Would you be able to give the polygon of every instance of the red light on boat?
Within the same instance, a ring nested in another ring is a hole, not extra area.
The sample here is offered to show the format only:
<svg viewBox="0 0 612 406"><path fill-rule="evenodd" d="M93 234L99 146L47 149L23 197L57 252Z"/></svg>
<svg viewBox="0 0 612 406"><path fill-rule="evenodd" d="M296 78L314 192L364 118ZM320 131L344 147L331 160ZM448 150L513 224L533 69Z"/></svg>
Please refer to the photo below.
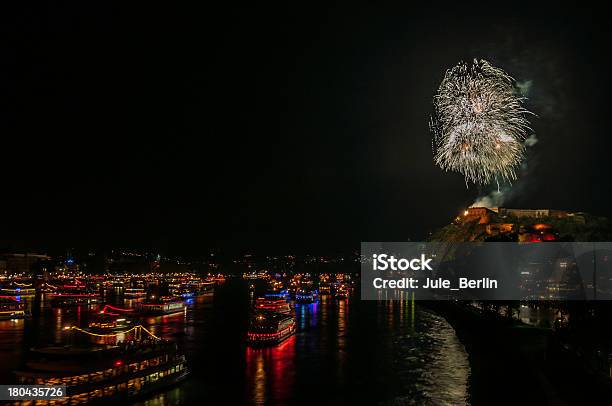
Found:
<svg viewBox="0 0 612 406"><path fill-rule="evenodd" d="M114 362L114 366L118 367L122 365L123 365L123 361L122 360L118 360Z"/></svg>

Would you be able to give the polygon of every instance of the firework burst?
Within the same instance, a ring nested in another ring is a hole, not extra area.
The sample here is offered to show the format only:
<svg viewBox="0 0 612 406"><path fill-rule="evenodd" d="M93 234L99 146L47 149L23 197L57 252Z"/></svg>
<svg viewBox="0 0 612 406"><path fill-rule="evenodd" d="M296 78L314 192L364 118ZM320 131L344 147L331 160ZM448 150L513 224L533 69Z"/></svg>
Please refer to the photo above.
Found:
<svg viewBox="0 0 612 406"><path fill-rule="evenodd" d="M486 184L503 181L511 182L516 179L516 170L523 159L525 150L524 142L530 129L526 116L530 113L523 107L524 98L517 96L514 79L498 68L493 67L486 60L474 60L471 65L462 62L446 72L445 76L434 98L434 113L429 124L433 134L432 145L435 163L444 170L459 172L465 176L466 183Z"/></svg>

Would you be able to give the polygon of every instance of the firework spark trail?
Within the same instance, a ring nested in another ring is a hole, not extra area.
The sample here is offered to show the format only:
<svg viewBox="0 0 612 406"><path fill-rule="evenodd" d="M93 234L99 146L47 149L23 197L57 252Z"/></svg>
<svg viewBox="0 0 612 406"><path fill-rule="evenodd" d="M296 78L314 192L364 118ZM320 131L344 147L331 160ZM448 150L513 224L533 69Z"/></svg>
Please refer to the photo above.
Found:
<svg viewBox="0 0 612 406"><path fill-rule="evenodd" d="M501 70L492 66L485 60L474 60L471 66L462 62L446 72L445 76L434 98L434 113L430 122L430 127L433 134L432 146L435 163L444 170L459 172L465 176L466 185L470 182L482 184L504 181L510 182L516 179L515 171L524 157L524 142L530 129L526 115L530 113L522 105L525 99L516 96L514 79Z"/></svg>

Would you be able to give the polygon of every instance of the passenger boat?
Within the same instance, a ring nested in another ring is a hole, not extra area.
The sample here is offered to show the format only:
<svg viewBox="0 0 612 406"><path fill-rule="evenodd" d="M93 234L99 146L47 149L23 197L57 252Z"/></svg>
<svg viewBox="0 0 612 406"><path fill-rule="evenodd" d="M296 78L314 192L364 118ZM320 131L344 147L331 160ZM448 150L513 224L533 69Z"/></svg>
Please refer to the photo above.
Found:
<svg viewBox="0 0 612 406"><path fill-rule="evenodd" d="M27 314L25 308L25 304L18 301L16 297L10 296L0 296L0 320L4 320L21 319L26 318Z"/></svg>
<svg viewBox="0 0 612 406"><path fill-rule="evenodd" d="M170 289L171 294L185 298L191 298L197 296L210 295L214 293L215 282L208 282L197 280L193 280L185 283L178 284Z"/></svg>
<svg viewBox="0 0 612 406"><path fill-rule="evenodd" d="M57 291L58 288L55 286L47 282L44 282L40 285L39 290L42 293L52 293L56 291Z"/></svg>
<svg viewBox="0 0 612 406"><path fill-rule="evenodd" d="M114 314L100 313L93 320L88 323L89 330L93 332L99 333L103 333L119 331L130 329L132 321L124 316Z"/></svg>
<svg viewBox="0 0 612 406"><path fill-rule="evenodd" d="M340 286L337 286L334 293L334 297L340 299L344 299L348 297L349 295L349 291L347 287L343 285L338 285Z"/></svg>
<svg viewBox="0 0 612 406"><path fill-rule="evenodd" d="M186 306L182 298L167 297L163 297L156 301L149 301L138 303L136 305L136 312L147 315L165 315L183 312L186 310Z"/></svg>
<svg viewBox="0 0 612 406"><path fill-rule="evenodd" d="M279 290L272 290L265 293L264 296L267 298L280 298L286 300L290 297L290 295L287 289L283 289Z"/></svg>
<svg viewBox="0 0 612 406"><path fill-rule="evenodd" d="M326 295L331 293L331 287L329 283L321 283L318 288L320 294L322 295Z"/></svg>
<svg viewBox="0 0 612 406"><path fill-rule="evenodd" d="M22 283L14 282L0 289L0 294L4 295L17 296L33 296L36 294L36 290L31 283Z"/></svg>
<svg viewBox="0 0 612 406"><path fill-rule="evenodd" d="M291 306L285 299L272 297L273 298L263 297L261 298L257 298L254 306L256 311L268 311L280 313L285 314L291 314L292 310Z"/></svg>
<svg viewBox="0 0 612 406"><path fill-rule="evenodd" d="M189 299L194 297L196 296L196 292L194 290L188 289L182 289L177 292L179 296L185 299Z"/></svg>
<svg viewBox="0 0 612 406"><path fill-rule="evenodd" d="M270 287L265 294L265 297L272 298L281 298L286 299L290 297L289 291L285 288L283 282L276 280L272 280L270 283Z"/></svg>
<svg viewBox="0 0 612 406"><path fill-rule="evenodd" d="M210 295L214 293L215 286L216 282L213 280L208 281L207 279L207 281L203 281L198 283L195 285L196 289L197 295L201 296L202 295Z"/></svg>
<svg viewBox="0 0 612 406"><path fill-rule="evenodd" d="M253 280L258 279L258 275L256 272L252 271L253 272L246 272L242 274L243 279Z"/></svg>
<svg viewBox="0 0 612 406"><path fill-rule="evenodd" d="M217 275L213 277L214 282L219 284L224 283L226 279L224 275L222 274L217 274Z"/></svg>
<svg viewBox="0 0 612 406"><path fill-rule="evenodd" d="M313 303L316 299L317 295L315 291L311 290L306 290L301 289L297 290L295 295L296 303L304 304L308 304Z"/></svg>
<svg viewBox="0 0 612 406"><path fill-rule="evenodd" d="M296 328L295 316L267 311L257 311L252 315L247 335L247 344L252 347L258 347L275 345L295 334Z"/></svg>
<svg viewBox="0 0 612 406"><path fill-rule="evenodd" d="M54 292L50 294L52 306L74 306L98 303L101 299L100 295L86 288L84 284L78 284L72 285L64 285L60 287Z"/></svg>
<svg viewBox="0 0 612 406"><path fill-rule="evenodd" d="M25 369L15 373L19 384L35 385L65 385L67 397L50 401L38 400L36 404L72 405L98 403L113 401L122 403L168 387L185 379L188 374L185 357L178 350L176 344L163 340L146 340L123 343L115 346L65 347L48 347L30 350Z"/></svg>
<svg viewBox="0 0 612 406"><path fill-rule="evenodd" d="M147 295L145 289L141 288L125 288L124 291L124 297L130 299L134 299L143 298Z"/></svg>

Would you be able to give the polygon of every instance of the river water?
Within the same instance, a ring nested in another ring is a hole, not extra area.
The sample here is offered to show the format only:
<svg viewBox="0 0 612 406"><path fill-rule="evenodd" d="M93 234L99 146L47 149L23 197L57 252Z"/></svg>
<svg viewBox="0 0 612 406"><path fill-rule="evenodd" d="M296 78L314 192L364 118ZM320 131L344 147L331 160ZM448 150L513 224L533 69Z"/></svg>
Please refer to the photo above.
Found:
<svg viewBox="0 0 612 406"><path fill-rule="evenodd" d="M143 406L208 403L217 404L372 404L459 405L469 403L468 389L470 372L467 354L452 328L444 319L409 301L379 302L365 302L356 297L342 300L322 296L316 304L295 305L298 333L276 347L265 349L249 349L244 342L248 320L248 313L255 295L242 280L230 279L217 289L214 296L199 297L191 302L186 313L146 319L145 323L155 334L177 341L186 353L191 371L190 378L180 385L138 403ZM99 307L51 308L45 300L37 300L31 303L34 316L31 320L0 321L0 377L2 383L12 380L11 371L20 367L27 349L35 345L70 341L62 327L85 322Z"/></svg>

